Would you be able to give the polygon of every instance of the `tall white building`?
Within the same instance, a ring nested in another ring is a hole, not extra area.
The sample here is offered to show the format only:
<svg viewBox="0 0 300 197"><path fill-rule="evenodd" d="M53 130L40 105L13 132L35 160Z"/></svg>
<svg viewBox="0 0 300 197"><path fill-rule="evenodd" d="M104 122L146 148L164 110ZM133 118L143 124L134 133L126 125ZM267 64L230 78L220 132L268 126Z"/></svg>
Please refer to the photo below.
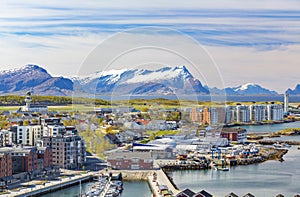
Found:
<svg viewBox="0 0 300 197"><path fill-rule="evenodd" d="M42 139L42 135L41 126L39 125L30 125L26 126L17 126L16 133L16 143L19 144L34 146L36 145L36 143Z"/></svg>
<svg viewBox="0 0 300 197"><path fill-rule="evenodd" d="M236 106L236 121L239 122L250 122L250 111L248 106L241 105L237 105L239 106Z"/></svg>
<svg viewBox="0 0 300 197"><path fill-rule="evenodd" d="M215 108L210 108L210 125L217 125L219 122L219 114L217 109Z"/></svg>
<svg viewBox="0 0 300 197"><path fill-rule="evenodd" d="M282 120L284 117L284 110L282 105L270 104L272 105L267 105L267 120L274 121Z"/></svg>
<svg viewBox="0 0 300 197"><path fill-rule="evenodd" d="M249 106L250 114L250 120L254 122L261 122L266 120L267 118L267 109L266 105L251 105Z"/></svg>

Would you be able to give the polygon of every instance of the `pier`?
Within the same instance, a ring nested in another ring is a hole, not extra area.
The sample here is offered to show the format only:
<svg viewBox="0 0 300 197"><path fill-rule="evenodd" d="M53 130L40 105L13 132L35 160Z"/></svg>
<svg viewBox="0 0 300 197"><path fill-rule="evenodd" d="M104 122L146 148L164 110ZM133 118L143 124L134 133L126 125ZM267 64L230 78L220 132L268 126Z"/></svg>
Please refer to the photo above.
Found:
<svg viewBox="0 0 300 197"><path fill-rule="evenodd" d="M165 195L163 194L169 193L172 195L176 195L181 192L180 191L180 190L176 188L175 187L169 179L165 173L161 168L160 170L156 170L153 174L148 176L148 182L151 189L153 193L156 197L160 197Z"/></svg>
<svg viewBox="0 0 300 197"><path fill-rule="evenodd" d="M42 194L44 194L59 190L63 188L69 187L73 185L80 184L80 182L84 182L88 181L92 179L94 175L94 172L88 172L90 173L76 175L72 177L71 176L63 178L59 180L48 182L43 185L44 184L38 185L32 185L34 186L30 188L24 187L22 187L17 190L10 190L10 193L1 195L1 197L10 197L14 196L15 197L24 197L39 196ZM28 185L30 184L29 182Z"/></svg>

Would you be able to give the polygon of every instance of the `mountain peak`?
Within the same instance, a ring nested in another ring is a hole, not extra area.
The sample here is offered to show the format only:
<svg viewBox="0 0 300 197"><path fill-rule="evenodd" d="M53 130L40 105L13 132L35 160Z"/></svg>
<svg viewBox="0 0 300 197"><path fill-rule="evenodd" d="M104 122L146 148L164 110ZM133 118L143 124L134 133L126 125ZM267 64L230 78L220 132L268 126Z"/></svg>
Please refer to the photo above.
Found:
<svg viewBox="0 0 300 197"><path fill-rule="evenodd" d="M238 87L237 86L237 90L246 90L251 87L262 87L258 85L253 83L247 83L245 84Z"/></svg>
<svg viewBox="0 0 300 197"><path fill-rule="evenodd" d="M300 84L297 84L295 88L294 90L293 88L293 90L289 88L286 92L287 93L293 95L300 95Z"/></svg>
<svg viewBox="0 0 300 197"><path fill-rule="evenodd" d="M23 66L18 70L24 70L28 71L31 70L38 70L45 73L48 73L45 69L37 65L32 64L28 64Z"/></svg>

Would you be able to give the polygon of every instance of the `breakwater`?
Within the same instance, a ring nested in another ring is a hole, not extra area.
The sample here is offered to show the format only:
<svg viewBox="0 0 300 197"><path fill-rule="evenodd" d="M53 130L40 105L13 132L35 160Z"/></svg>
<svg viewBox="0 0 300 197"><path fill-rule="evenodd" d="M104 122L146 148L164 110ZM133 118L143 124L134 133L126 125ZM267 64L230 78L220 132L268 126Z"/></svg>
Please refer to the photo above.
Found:
<svg viewBox="0 0 300 197"><path fill-rule="evenodd" d="M123 171L115 170L111 170L112 173L115 174L121 173L122 175L122 179L125 181L147 181L149 175L155 171L149 170L121 170Z"/></svg>

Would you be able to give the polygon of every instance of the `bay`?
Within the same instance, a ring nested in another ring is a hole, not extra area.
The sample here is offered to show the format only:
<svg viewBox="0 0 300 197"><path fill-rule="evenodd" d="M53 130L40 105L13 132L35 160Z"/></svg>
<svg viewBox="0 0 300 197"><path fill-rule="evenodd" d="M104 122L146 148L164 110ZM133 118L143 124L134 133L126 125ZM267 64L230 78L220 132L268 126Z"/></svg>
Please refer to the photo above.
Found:
<svg viewBox="0 0 300 197"><path fill-rule="evenodd" d="M215 196L224 196L232 192L240 196L247 194L248 192L258 197L263 196L267 197L282 194L286 196L293 196L296 194L300 194L300 164L299 166L300 158L300 151L294 145L284 157L285 162L273 161L269 161L259 164L244 166L239 166L231 167L229 172L211 170L201 171L174 171L169 173L177 186L182 190L188 188L196 192L200 191L204 189Z"/></svg>
<svg viewBox="0 0 300 197"><path fill-rule="evenodd" d="M245 128L249 134L249 132L275 132L283 130L287 128L300 128L300 121L296 121L294 122L278 124L274 124L258 125L254 125L240 126L241 128Z"/></svg>

